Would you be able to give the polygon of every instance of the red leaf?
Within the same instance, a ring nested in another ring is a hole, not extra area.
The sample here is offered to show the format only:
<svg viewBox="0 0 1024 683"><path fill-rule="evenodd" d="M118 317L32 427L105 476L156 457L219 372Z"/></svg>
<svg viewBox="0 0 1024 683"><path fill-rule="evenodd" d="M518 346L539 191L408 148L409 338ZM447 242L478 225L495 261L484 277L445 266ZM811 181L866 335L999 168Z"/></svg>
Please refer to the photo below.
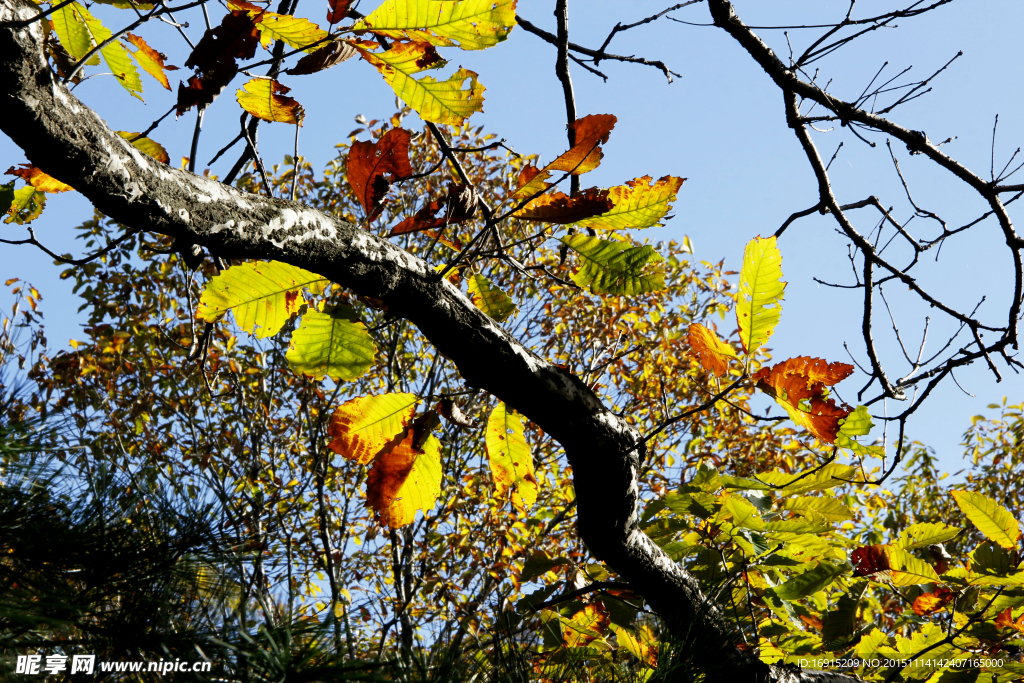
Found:
<svg viewBox="0 0 1024 683"><path fill-rule="evenodd" d="M348 158L347 175L348 181L367 215L367 221L373 221L383 208L383 200L392 181L411 177L414 173L409 160L410 133L400 128L390 129L377 143L354 141Z"/></svg>
<svg viewBox="0 0 1024 683"><path fill-rule="evenodd" d="M879 545L857 547L851 554L851 558L854 568L853 577L859 577L885 575L892 569L887 555L884 546Z"/></svg>
<svg viewBox="0 0 1024 683"><path fill-rule="evenodd" d="M352 0L328 0L329 6L329 10L327 16L328 23L333 25L340 22L345 19L350 5L352 4Z"/></svg>
<svg viewBox="0 0 1024 683"><path fill-rule="evenodd" d="M462 184L452 184L446 196L440 200L433 200L414 215L402 221L389 232L390 236L412 232L423 231L463 222L471 218L475 215L479 200L472 187ZM440 216L436 215L443 210ZM458 244L457 240L452 244Z"/></svg>

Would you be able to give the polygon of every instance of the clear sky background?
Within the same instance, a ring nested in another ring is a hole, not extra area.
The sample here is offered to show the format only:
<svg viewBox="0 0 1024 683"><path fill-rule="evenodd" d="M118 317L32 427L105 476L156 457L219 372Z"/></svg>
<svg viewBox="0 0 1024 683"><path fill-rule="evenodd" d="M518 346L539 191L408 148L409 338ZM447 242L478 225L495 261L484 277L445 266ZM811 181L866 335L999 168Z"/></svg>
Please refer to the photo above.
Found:
<svg viewBox="0 0 1024 683"><path fill-rule="evenodd" d="M719 29L662 19L617 35L608 51L660 60L680 75L671 85L657 68L606 61L599 65L608 82L572 64L578 115L609 113L619 117L599 169L583 177L583 187L616 185L641 175L687 177L667 227L646 231L652 241L691 237L697 258L739 270L744 244L755 236L772 234L790 214L816 204L818 189L795 136L786 127L781 93L741 47ZM1012 0L960 1L872 33L814 65L831 94L854 100L886 61L883 80L913 66L895 85L925 78L961 51L965 54L932 83L934 91L897 109L890 117L908 128L926 131L933 142L957 137L942 149L987 179L994 117L1000 115L995 148L996 172L1024 141L1024 105L1021 97L1024 6ZM825 288L812 279L851 284L847 240L836 234L832 218L814 215L792 225L781 239L787 288L782 321L770 343L776 360L803 354L849 363L844 341L860 363L867 363L860 334L862 291ZM554 76L555 48L517 27L505 43L483 52L441 51L450 61L444 76L461 66L478 72L486 90L485 111L470 119L518 150L550 159L566 149L565 112L559 83ZM355 126L352 117L386 118L395 111L394 95L371 66L355 59L320 74L283 79L306 110L299 152L320 168ZM990 324L1004 325L1012 284L1009 256L994 220L947 241L937 259L932 251L915 271L921 285L952 306L968 311L985 296L979 315ZM1000 363L1002 384L980 363L955 374L971 397L947 379L910 422L909 435L934 447L947 468L960 467L960 435L988 403L1024 400L1024 380ZM842 129L815 135L823 157L845 143L830 170L840 204L876 195L902 221L912 215L881 135L869 135L873 149ZM0 277L27 279L43 292L49 342L58 349L80 335L76 301L48 257L32 248L0 246ZM953 228L975 219L987 209L980 198L928 160L892 145L918 205L940 214ZM145 104L129 97L109 75L82 82L74 92L118 130L141 131L173 105L175 97L143 74ZM570 3L570 40L597 49L616 22L631 23L664 9L669 3L578 0ZM846 13L848 1L735 0L737 12L749 26L834 23ZM82 244L72 243L73 227L91 215L91 206L78 195L50 196L44 215L33 224L39 238L56 251L81 253ZM925 308L894 284L885 290L905 342L916 353L926 315L932 315L928 350L943 345L954 328L948 319ZM239 110L231 95L241 82L238 78L207 112L197 169L237 133ZM170 117L150 135L168 149L175 165L188 153L195 117L192 111L177 121ZM153 22L138 33L179 67L189 50L173 27ZM260 149L266 162L275 163L292 151L294 128L281 124L261 125ZM892 375L907 371L891 328L879 323L875 339ZM518 14L542 28L555 32L552 0L520 0ZM857 1L853 17L872 16L901 6L892 0ZM673 12L672 17L699 25L711 22L706 5L700 4ZM324 24L325 0L301 0L297 14ZM125 12L97 5L91 10L109 26L118 27L131 19ZM0 160L10 166L25 159L14 142L0 135ZM788 38L800 53L823 29L790 29ZM784 30L757 29L779 55L789 54ZM869 232L878 220L874 209L850 213L861 233ZM864 378L859 373L839 386L839 395L852 404ZM190 23L187 34L197 42L205 25L195 10L177 17ZM920 217L909 224L918 235L935 236L936 227ZM236 157L234 150L211 169L223 176ZM25 237L21 226L1 225L3 238ZM897 263L909 257L896 245L885 254ZM226 10L210 3L214 25ZM358 9L369 13L377 0L363 0ZM170 72L172 88L188 71ZM889 404L890 415L904 408Z"/></svg>

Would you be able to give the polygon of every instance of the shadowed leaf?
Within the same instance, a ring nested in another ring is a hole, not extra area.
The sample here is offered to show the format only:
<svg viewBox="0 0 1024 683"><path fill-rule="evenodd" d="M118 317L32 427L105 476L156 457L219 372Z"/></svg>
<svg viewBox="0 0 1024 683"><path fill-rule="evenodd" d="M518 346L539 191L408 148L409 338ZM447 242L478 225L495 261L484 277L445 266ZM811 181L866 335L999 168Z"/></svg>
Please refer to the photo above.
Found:
<svg viewBox="0 0 1024 683"><path fill-rule="evenodd" d="M440 463L440 443L432 434L428 435L417 448L417 431L411 426L403 438L381 452L375 460L367 478L366 506L374 511L380 525L392 528L399 528L414 522L416 510L425 511L433 507L439 494L442 474Z"/></svg>
<svg viewBox="0 0 1024 683"><path fill-rule="evenodd" d="M349 42L339 38L321 47L314 52L302 57L294 67L284 71L292 75L301 75L312 74L334 66L348 60L357 54L356 48Z"/></svg>
<svg viewBox="0 0 1024 683"><path fill-rule="evenodd" d="M514 214L517 218L557 224L571 224L604 212L611 206L607 191L596 188L589 188L582 193L571 197L560 192L542 194L534 199Z"/></svg>

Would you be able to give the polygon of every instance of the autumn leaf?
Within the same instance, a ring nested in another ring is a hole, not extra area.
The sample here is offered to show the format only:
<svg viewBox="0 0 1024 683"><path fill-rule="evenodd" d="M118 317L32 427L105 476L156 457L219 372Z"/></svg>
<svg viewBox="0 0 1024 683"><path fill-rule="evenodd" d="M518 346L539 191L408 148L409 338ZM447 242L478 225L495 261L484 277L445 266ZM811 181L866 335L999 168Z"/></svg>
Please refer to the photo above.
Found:
<svg viewBox="0 0 1024 683"><path fill-rule="evenodd" d="M1015 620L1013 619L1010 606L998 614L995 620L995 625L997 629L1001 629L1010 628L1020 633L1024 633L1024 612Z"/></svg>
<svg viewBox="0 0 1024 683"><path fill-rule="evenodd" d="M581 226L597 229L610 230L641 229L658 226L669 210L684 179L670 176L664 176L652 184L651 176L645 176L628 182L623 186L612 187L608 191L608 196L612 203L612 209L601 215L580 221Z"/></svg>
<svg viewBox="0 0 1024 683"><path fill-rule="evenodd" d="M474 274L467 278L467 288L474 305L498 322L503 322L516 311L516 306L513 300L499 288L494 285L482 274Z"/></svg>
<svg viewBox="0 0 1024 683"><path fill-rule="evenodd" d="M513 192L512 197L518 199L526 199L532 196L545 191L551 185L544 181L551 176L550 171L542 170L531 164L524 167L517 176L516 190Z"/></svg>
<svg viewBox="0 0 1024 683"><path fill-rule="evenodd" d="M908 551L890 546L886 550L891 565L892 575L891 580L894 586L908 586L939 582L939 578L933 567L927 562L916 557Z"/></svg>
<svg viewBox="0 0 1024 683"><path fill-rule="evenodd" d="M600 145L607 142L611 131L614 127L617 120L615 116L603 114L599 115L589 115L575 121L570 127L575 133L575 142L572 148L561 155L544 168L548 171L559 171L568 172L574 175L586 173L598 167L603 155Z"/></svg>
<svg viewBox="0 0 1024 683"><path fill-rule="evenodd" d="M635 295L664 289L664 277L661 265L664 259L649 245L633 247L626 242L601 240L595 237L577 234L565 237L560 240L580 255L581 267L571 278L580 287L589 286L593 294Z"/></svg>
<svg viewBox="0 0 1024 683"><path fill-rule="evenodd" d="M129 57L129 53L122 43L115 40L106 44L99 51L111 72L115 75L119 83L133 96L141 100L142 84L136 68ZM112 32L86 10L75 3L80 14L90 35L92 44L96 46L100 45L112 37Z"/></svg>
<svg viewBox="0 0 1024 683"><path fill-rule="evenodd" d="M727 371L729 359L736 358L736 354L731 345L720 340L714 331L697 322L688 326L688 340L692 352L696 354L703 368L716 377L720 377Z"/></svg>
<svg viewBox="0 0 1024 683"><path fill-rule="evenodd" d="M563 634L565 646L569 648L582 648L597 639L602 638L610 623L610 618L603 604L599 600L590 603L573 615L571 619L562 619L562 623L566 627Z"/></svg>
<svg viewBox="0 0 1024 683"><path fill-rule="evenodd" d="M244 9L225 14L218 26L207 30L186 61L184 66L195 69L196 75L189 78L188 85L179 84L177 104L178 116L194 106L204 109L218 96L238 72L236 59L250 59L254 56L259 39L259 33L255 22Z"/></svg>
<svg viewBox="0 0 1024 683"><path fill-rule="evenodd" d="M74 188L52 177L30 164L20 164L21 168L11 167L6 171L6 175L13 175L21 178L37 190L41 192L56 193L74 191Z"/></svg>
<svg viewBox="0 0 1024 683"><path fill-rule="evenodd" d="M405 219L390 230L389 237L407 233L429 230L463 222L472 218L475 214L479 201L474 189L470 185L455 183L450 185L447 193L443 199L431 201L412 216Z"/></svg>
<svg viewBox="0 0 1024 683"><path fill-rule="evenodd" d="M377 457L367 477L366 506L375 512L378 521L383 527L400 528L414 521L417 509L425 511L433 507L439 494L442 473L440 463L440 442L431 434L425 438L420 446L416 445L416 430L410 427L403 438L381 452Z"/></svg>
<svg viewBox="0 0 1024 683"><path fill-rule="evenodd" d="M147 137L140 137L140 133L135 133L124 131L116 131L118 135L130 141L133 146L149 156L165 164L169 162L169 156L165 148L158 143Z"/></svg>
<svg viewBox="0 0 1024 683"><path fill-rule="evenodd" d="M534 472L533 456L524 436L524 428L519 414L507 408L504 403L498 403L492 411L487 423L485 441L492 476L498 497L505 499L507 491L511 491L511 499L514 506L520 511L524 511L533 505L537 497L538 485Z"/></svg>
<svg viewBox="0 0 1024 683"><path fill-rule="evenodd" d="M375 66L398 97L416 111L424 121L452 125L459 125L474 112L482 110L484 88L477 79L477 73L461 68L445 81L437 81L430 77L415 79L412 75L426 69L438 68L444 64L432 46L422 43L397 43L384 53L374 53L359 47L361 57ZM468 80L470 86L464 90L463 85Z"/></svg>
<svg viewBox="0 0 1024 683"><path fill-rule="evenodd" d="M389 129L377 142L354 142L349 153L347 168L347 179L353 191L366 213L368 222L373 220L383 208L383 200L390 186L391 182L413 176L414 172L409 160L409 146L411 137L407 130L399 128Z"/></svg>
<svg viewBox="0 0 1024 683"><path fill-rule="evenodd" d="M516 0L386 0L367 16L352 26L353 31L367 31L392 38L427 42L444 46L457 46L465 50L485 49L505 40L508 34L515 25L515 10Z"/></svg>
<svg viewBox="0 0 1024 683"><path fill-rule="evenodd" d="M862 546L854 549L851 555L851 561L854 568L853 577L866 577L878 580L878 576L888 580L890 575L891 565L885 546L879 545Z"/></svg>
<svg viewBox="0 0 1024 683"><path fill-rule="evenodd" d="M6 215L10 210L13 204L15 196L14 185L14 181L0 185L0 215ZM16 281L15 279L8 279L4 285L9 285Z"/></svg>
<svg viewBox="0 0 1024 683"><path fill-rule="evenodd" d="M572 224L605 212L613 205L608 197L608 191L590 187L582 193L571 197L560 192L546 193L535 198L514 214L516 218L557 224Z"/></svg>
<svg viewBox="0 0 1024 683"><path fill-rule="evenodd" d="M237 101L245 110L255 117L270 122L282 122L300 125L304 116L304 109L297 101L284 95L291 89L272 79L262 78L253 78L245 84L236 94Z"/></svg>
<svg viewBox="0 0 1024 683"><path fill-rule="evenodd" d="M411 423L418 399L415 395L407 393L391 393L375 396L366 396L353 399L340 406L331 416L327 432L332 438L327 447L349 460L364 464L371 462L384 446L393 440Z"/></svg>
<svg viewBox="0 0 1024 683"><path fill-rule="evenodd" d="M851 410L837 406L834 400L828 396L827 386L832 386L852 374L853 366L842 363L829 363L821 359L806 357L796 357L762 369L751 377L758 388L772 396L787 412L792 420L807 429L816 437L825 443L834 443L841 427L840 422L850 414Z"/></svg>
<svg viewBox="0 0 1024 683"><path fill-rule="evenodd" d="M349 42L338 37L310 54L301 58L293 68L288 69L284 72L293 75L301 75L312 74L334 66L348 60L358 54L356 48Z"/></svg>
<svg viewBox="0 0 1024 683"><path fill-rule="evenodd" d="M29 184L13 191L10 205L7 211L8 216L3 222L21 225L29 223L40 216L45 206L46 194L36 189Z"/></svg>
<svg viewBox="0 0 1024 683"><path fill-rule="evenodd" d="M608 625L616 636L616 640L620 648L624 649L641 662L644 666L653 668L657 666L658 642L646 624L638 624L637 628L640 638L635 637L629 629L612 622Z"/></svg>
<svg viewBox="0 0 1024 683"><path fill-rule="evenodd" d="M150 47L141 37L127 32L125 39L139 49L135 53L130 53L144 70L159 82L166 90L171 90L165 70L177 70L178 67L171 65L165 65L166 56Z"/></svg>
<svg viewBox="0 0 1024 683"><path fill-rule="evenodd" d="M952 490L952 495L957 505L986 538L1005 548L1010 549L1014 548L1021 537L1022 533L1018 522L1009 511L994 500L982 494L961 490Z"/></svg>
<svg viewBox="0 0 1024 683"><path fill-rule="evenodd" d="M776 237L762 238L758 237L751 241L746 248L741 272L736 305L736 314L743 349L748 354L752 354L764 344L771 335L779 320L783 295L786 283L782 282L781 255L776 245Z"/></svg>
<svg viewBox="0 0 1024 683"><path fill-rule="evenodd" d="M275 13L243 0L228 0L228 6L232 11L246 12L260 33L260 44L267 49L273 40L280 40L293 48L311 53L316 51L328 37L328 33L308 19Z"/></svg>
<svg viewBox="0 0 1024 683"><path fill-rule="evenodd" d="M939 611L956 597L956 592L939 585L934 592L923 593L916 598L913 603L912 608L915 614L919 616L925 616Z"/></svg>
<svg viewBox="0 0 1024 683"><path fill-rule="evenodd" d="M328 0L329 5L329 9L326 20L331 25L338 23L345 19L353 0Z"/></svg>
<svg viewBox="0 0 1024 683"><path fill-rule="evenodd" d="M475 428L477 423L468 417L454 400L450 398L443 398L437 405L436 409L439 414L455 425L466 428Z"/></svg>
<svg viewBox="0 0 1024 683"><path fill-rule="evenodd" d="M248 262L230 267L213 277L204 289L196 313L197 319L212 323L220 319L229 311L233 312L236 323L240 329L259 338L266 338L274 335L297 313L305 302L301 294L302 288L326 283L325 278L300 268L280 262L271 261L267 262Z"/></svg>
<svg viewBox="0 0 1024 683"><path fill-rule="evenodd" d="M346 307L338 307L329 313L310 311L303 315L299 328L293 333L286 359L296 372L313 377L328 376L336 380L354 380L366 373L373 364L376 348L363 322L354 321L352 311Z"/></svg>

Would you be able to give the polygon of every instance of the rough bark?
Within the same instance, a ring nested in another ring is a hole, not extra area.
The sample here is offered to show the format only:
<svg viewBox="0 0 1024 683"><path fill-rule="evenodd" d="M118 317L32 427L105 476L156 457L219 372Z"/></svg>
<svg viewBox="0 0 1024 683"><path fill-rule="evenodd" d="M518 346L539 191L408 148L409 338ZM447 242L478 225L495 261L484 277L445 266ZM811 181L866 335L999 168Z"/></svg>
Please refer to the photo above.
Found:
<svg viewBox="0 0 1024 683"><path fill-rule="evenodd" d="M562 445L573 468L578 504L578 530L591 551L629 581L674 631L695 640L694 661L717 679L753 681L802 681L855 680L833 674L769 666L731 645L736 631L702 592L696 579L669 558L639 529L638 471L644 448L640 434L608 409L578 378L538 357L490 319L425 262L369 232L301 204L258 196L161 164L132 147L62 85L52 73L43 54L41 24L18 25L40 11L25 0L0 0L0 128L21 146L31 163L83 193L100 211L125 225L199 244L228 259L277 259L315 272L362 295L384 300L390 312L413 322L431 343L455 363L467 383L489 392L527 416Z"/></svg>

